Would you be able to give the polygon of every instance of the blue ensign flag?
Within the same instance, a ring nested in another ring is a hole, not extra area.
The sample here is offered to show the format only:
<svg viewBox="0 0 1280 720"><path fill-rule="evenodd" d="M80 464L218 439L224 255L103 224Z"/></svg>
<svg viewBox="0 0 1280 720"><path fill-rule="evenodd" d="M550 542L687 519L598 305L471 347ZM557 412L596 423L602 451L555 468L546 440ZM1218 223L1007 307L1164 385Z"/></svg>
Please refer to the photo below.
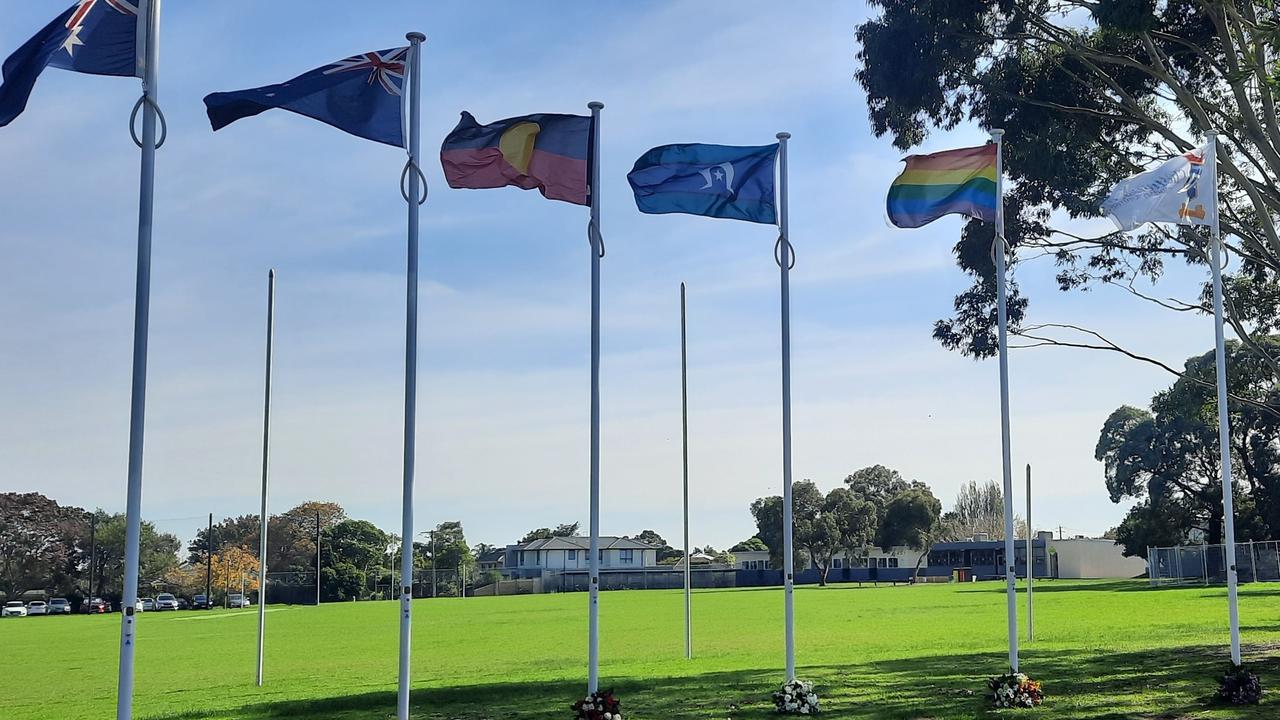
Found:
<svg viewBox="0 0 1280 720"><path fill-rule="evenodd" d="M145 36L146 0L79 0L8 57L2 66L3 82L0 86L0 126L5 126L23 112L39 75L49 66L90 74L141 77L142 40Z"/></svg>
<svg viewBox="0 0 1280 720"><path fill-rule="evenodd" d="M357 136L399 147L405 147L404 120L402 110L409 46L356 55L308 72L284 83L245 90L209 94L204 100L212 127L216 131L239 119L256 115L273 108L288 110L320 121Z"/></svg>
<svg viewBox="0 0 1280 720"><path fill-rule="evenodd" d="M704 144L674 144L653 148L639 158L628 176L639 211L650 214L683 213L772 224L777 222L775 199L775 161L779 145L755 146L728 146Z"/></svg>

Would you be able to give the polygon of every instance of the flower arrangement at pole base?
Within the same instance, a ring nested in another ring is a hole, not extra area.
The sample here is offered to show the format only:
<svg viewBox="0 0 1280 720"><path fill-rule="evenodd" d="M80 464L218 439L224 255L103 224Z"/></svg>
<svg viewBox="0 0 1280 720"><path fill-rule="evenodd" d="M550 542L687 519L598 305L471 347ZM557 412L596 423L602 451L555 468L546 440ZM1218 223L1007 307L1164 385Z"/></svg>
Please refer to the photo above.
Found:
<svg viewBox="0 0 1280 720"><path fill-rule="evenodd" d="M1263 691L1259 676L1242 666L1231 665L1226 673L1220 678L1217 696L1222 701L1237 705L1256 704L1260 702Z"/></svg>
<svg viewBox="0 0 1280 720"><path fill-rule="evenodd" d="M782 714L789 714L810 715L819 713L819 699L811 683L796 679L784 683L772 696L776 711Z"/></svg>
<svg viewBox="0 0 1280 720"><path fill-rule="evenodd" d="M1044 697L1041 682L1032 680L1023 673L1010 673L991 678L987 682L987 686L991 693L990 697L995 707L1000 708L1032 708L1042 703Z"/></svg>
<svg viewBox="0 0 1280 720"><path fill-rule="evenodd" d="M622 720L623 716L620 712L620 702L612 690L606 690L593 693L574 703L572 707L575 713L575 720Z"/></svg>

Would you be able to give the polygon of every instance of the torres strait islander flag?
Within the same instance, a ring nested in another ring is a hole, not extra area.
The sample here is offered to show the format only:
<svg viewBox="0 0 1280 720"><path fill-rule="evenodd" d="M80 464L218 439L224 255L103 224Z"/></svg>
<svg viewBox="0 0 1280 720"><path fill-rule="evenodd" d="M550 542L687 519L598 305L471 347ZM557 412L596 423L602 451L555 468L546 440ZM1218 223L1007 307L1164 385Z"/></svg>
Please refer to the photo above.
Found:
<svg viewBox="0 0 1280 720"><path fill-rule="evenodd" d="M545 198L583 205L590 205L588 186L592 120L589 116L557 114L535 114L501 120L481 126L469 112L463 112L459 124L444 140L441 150L441 161L447 182L451 188L485 189L512 185L524 189L538 189Z"/></svg>
<svg viewBox="0 0 1280 720"><path fill-rule="evenodd" d="M993 142L982 146L905 157L906 167L890 186L887 201L888 218L897 227L914 228L923 226L945 215L955 213L990 222L996 221L997 146Z"/></svg>

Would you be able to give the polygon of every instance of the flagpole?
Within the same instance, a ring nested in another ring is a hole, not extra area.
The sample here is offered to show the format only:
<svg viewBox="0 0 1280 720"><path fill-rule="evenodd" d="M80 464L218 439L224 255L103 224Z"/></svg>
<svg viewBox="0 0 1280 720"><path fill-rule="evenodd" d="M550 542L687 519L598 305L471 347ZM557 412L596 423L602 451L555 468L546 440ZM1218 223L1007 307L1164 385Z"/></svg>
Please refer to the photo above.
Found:
<svg viewBox="0 0 1280 720"><path fill-rule="evenodd" d="M256 685L263 686L265 620L268 522L267 501L270 447L270 423L274 322L275 276L274 269L269 269L268 278L266 358L265 365L263 438L260 525L259 572L257 661Z"/></svg>
<svg viewBox="0 0 1280 720"><path fill-rule="evenodd" d="M1015 543L1014 537L1012 472L1011 465L1007 336L1006 248L1003 197L1003 129L992 129L990 135L997 148L996 188L997 192L996 237L993 246L995 265L997 297L1002 456L1005 533L1005 564L1006 568L1009 659L1011 671L1015 673L1019 671L1016 596Z"/></svg>
<svg viewBox="0 0 1280 720"><path fill-rule="evenodd" d="M1218 131L1210 130L1209 135L1213 153L1212 200L1212 239L1210 246L1215 326L1215 343L1218 418L1225 540L1224 544L1228 592L1231 657L1234 666L1239 667L1242 663L1240 644L1233 499L1233 487L1231 465L1229 419L1224 330L1224 303L1221 272L1221 258L1222 244L1219 221L1217 163Z"/></svg>
<svg viewBox="0 0 1280 720"><path fill-rule="evenodd" d="M137 588L139 571L140 524L149 311L158 88L157 83L159 0L152 0L138 6L141 13L145 6L145 56L143 60L143 81L140 185L131 397L130 407L124 576L117 700L117 720L129 720L132 716Z"/></svg>
<svg viewBox="0 0 1280 720"><path fill-rule="evenodd" d="M410 167L408 174L408 226L406 292L406 331L403 459L401 604L400 611L397 714L398 720L409 720L411 627L414 523L413 516L413 493L416 441L416 402L419 220L421 175L418 167L420 143L420 54L425 35L419 32L411 32L406 35L411 45L408 89L411 93L409 114L408 145Z"/></svg>
<svg viewBox="0 0 1280 720"><path fill-rule="evenodd" d="M782 407L783 501L784 589L786 677L788 683L796 678L795 663L793 581L793 537L792 489L790 361L790 323L789 266L791 262L788 219L787 150L790 133L781 131L775 136L779 141L779 226L780 230L779 253L781 300Z"/></svg>
<svg viewBox="0 0 1280 720"><path fill-rule="evenodd" d="M1027 616L1028 641L1034 640L1033 617L1033 596L1034 556L1032 514L1032 489L1031 466L1028 462L1026 466L1026 505L1027 509L1026 522L1027 527L1026 552Z"/></svg>
<svg viewBox="0 0 1280 720"><path fill-rule="evenodd" d="M599 147L600 112L604 106L602 102L594 101L587 104L592 113L590 187L591 314L590 425L590 556L588 672L588 693L595 693L598 688L599 662L599 439L600 431L599 382L600 348L600 261L603 251L600 229L600 170Z"/></svg>
<svg viewBox="0 0 1280 720"><path fill-rule="evenodd" d="M692 659L691 591L691 555L689 539L689 484L688 461L688 412L687 389L687 343L686 292L685 283L681 281L680 290L681 334L682 443L683 451L683 518L685 559L684 576L685 632L685 653L687 659Z"/></svg>

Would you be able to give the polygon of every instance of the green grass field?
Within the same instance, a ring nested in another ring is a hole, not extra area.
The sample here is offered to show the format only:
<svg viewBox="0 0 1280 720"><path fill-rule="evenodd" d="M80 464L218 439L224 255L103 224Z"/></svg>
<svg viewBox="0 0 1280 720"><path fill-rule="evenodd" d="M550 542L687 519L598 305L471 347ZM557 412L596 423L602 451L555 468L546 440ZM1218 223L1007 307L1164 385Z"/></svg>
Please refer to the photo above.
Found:
<svg viewBox="0 0 1280 720"><path fill-rule="evenodd" d="M1036 718L1272 718L1280 716L1280 586L1244 586L1240 600L1246 656L1272 691L1258 708L1219 707L1209 700L1227 658L1226 605L1224 588L1148 589L1143 582L1059 582L1037 584L1037 639L1023 648L1023 670L1045 682L1048 699ZM395 717L397 611L392 601L306 607L268 607L267 686L253 686L257 610L144 614L138 629L136 717L175 720L302 718L348 720ZM987 711L980 681L1005 669L1004 597L1000 583L958 586L799 588L796 595L798 674L817 683L825 715L844 718L968 718L1028 711ZM675 591L610 592L602 595L602 686L618 689L628 719L772 717L768 695L782 679L782 597L780 589L700 591L694 596L695 660L683 659L682 593ZM413 717L458 720L489 718L569 718L568 704L585 690L586 594L417 601L414 614ZM113 717L119 615L16 618L0 622L0 652L6 660L0 691L0 719L77 719Z"/></svg>

